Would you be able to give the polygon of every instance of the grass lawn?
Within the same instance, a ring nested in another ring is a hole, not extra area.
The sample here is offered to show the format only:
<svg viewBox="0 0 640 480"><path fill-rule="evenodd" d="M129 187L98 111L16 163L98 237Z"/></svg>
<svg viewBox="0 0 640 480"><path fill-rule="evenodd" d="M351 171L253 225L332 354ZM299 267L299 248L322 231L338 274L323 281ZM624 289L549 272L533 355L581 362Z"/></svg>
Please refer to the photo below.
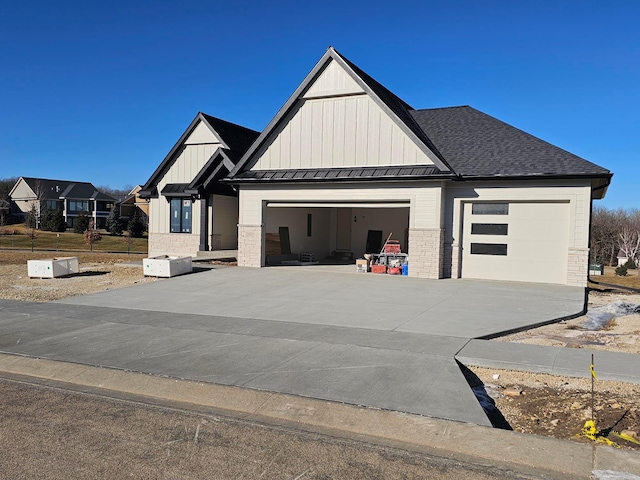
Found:
<svg viewBox="0 0 640 480"><path fill-rule="evenodd" d="M640 289L640 278L638 269L629 269L627 275L628 276L619 276L615 274L616 267L605 266L604 275L600 276L592 276L591 278L593 281L623 286L631 288ZM591 284L589 285L595 289L602 289L596 284Z"/></svg>
<svg viewBox="0 0 640 480"><path fill-rule="evenodd" d="M92 250L96 252L116 252L147 253L148 249L148 242L147 237L139 238L131 238L131 245L127 244L126 237L112 235L102 231L102 239L91 246L84 241L84 235L71 232L56 233L34 230L36 236L33 240L33 250L79 252ZM32 240L26 235L27 229L22 225L11 225L0 228L0 249L32 250Z"/></svg>

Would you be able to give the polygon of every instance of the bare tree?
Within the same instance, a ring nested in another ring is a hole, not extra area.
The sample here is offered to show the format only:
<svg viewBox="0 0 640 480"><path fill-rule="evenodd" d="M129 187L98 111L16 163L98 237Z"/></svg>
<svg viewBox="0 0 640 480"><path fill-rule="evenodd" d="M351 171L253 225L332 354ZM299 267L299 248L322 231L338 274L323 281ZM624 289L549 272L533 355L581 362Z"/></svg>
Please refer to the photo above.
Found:
<svg viewBox="0 0 640 480"><path fill-rule="evenodd" d="M99 191L107 195L111 196L115 198L126 197L129 193L134 187L128 184L119 189L101 185L96 187Z"/></svg>
<svg viewBox="0 0 640 480"><path fill-rule="evenodd" d="M91 220L87 229L84 233L84 239L86 243L90 245L90 251L93 251L93 245L101 240L102 238L101 234L95 229L95 225L93 220Z"/></svg>
<svg viewBox="0 0 640 480"><path fill-rule="evenodd" d="M629 212L625 212L624 224L618 234L618 245L620 250L624 253L627 258L633 260L634 264L638 264L640 249L640 210L634 209Z"/></svg>
<svg viewBox="0 0 640 480"><path fill-rule="evenodd" d="M591 231L591 261L611 265L615 263L619 248L618 243L618 235L624 225L625 213L623 209L614 210L610 210L605 207L594 206L592 214Z"/></svg>

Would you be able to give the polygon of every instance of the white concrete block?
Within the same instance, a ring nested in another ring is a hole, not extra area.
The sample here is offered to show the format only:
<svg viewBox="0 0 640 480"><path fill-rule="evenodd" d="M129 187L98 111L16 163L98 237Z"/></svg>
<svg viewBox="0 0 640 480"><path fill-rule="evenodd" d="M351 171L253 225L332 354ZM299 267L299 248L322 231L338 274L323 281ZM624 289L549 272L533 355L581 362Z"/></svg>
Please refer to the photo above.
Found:
<svg viewBox="0 0 640 480"><path fill-rule="evenodd" d="M143 259L143 271L145 276L166 277L171 277L192 272L192 261L191 257L175 257L164 255L162 256L152 257Z"/></svg>
<svg viewBox="0 0 640 480"><path fill-rule="evenodd" d="M79 273L79 263L77 257L61 257L59 258L32 260L28 260L27 264L28 270L28 276L31 278L54 278Z"/></svg>

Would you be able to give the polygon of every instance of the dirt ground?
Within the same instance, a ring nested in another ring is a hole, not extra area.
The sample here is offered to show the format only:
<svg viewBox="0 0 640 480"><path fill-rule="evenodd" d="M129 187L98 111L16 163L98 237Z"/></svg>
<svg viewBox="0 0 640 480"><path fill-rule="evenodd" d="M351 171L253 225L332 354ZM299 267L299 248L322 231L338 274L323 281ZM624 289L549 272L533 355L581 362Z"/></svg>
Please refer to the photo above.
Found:
<svg viewBox="0 0 640 480"><path fill-rule="evenodd" d="M0 251L0 298L6 299L41 302L53 301L71 296L87 294L161 280L143 276L141 261L144 255L98 254L61 254L54 255L50 252L26 252ZM67 277L43 279L31 278L27 277L27 260L31 259L54 258L65 256L78 256L80 265L80 274ZM131 265L138 261L140 265Z"/></svg>
<svg viewBox="0 0 640 480"><path fill-rule="evenodd" d="M494 402L502 419L501 426L523 432L579 441L590 441L584 438L576 437L585 421L591 418L591 380L473 367L466 373L471 385L485 390ZM30 258L51 258L51 254L16 253L0 251L0 298L44 302L71 296L130 286L137 284L162 280L143 276L141 265L131 265L131 261L139 261L143 256L88 254L80 256L81 274L69 278L47 279L31 279L27 277L26 260ZM503 337L492 341L506 341L563 347L613 351L640 354L640 313L610 319L602 330L594 331L584 330L583 325L588 317L583 317ZM607 437L623 448L640 450L640 445L616 436L614 432L623 433L640 441L640 385L599 380L595 382L594 414L599 429L612 428L612 433ZM640 294L629 294L605 292L590 292L590 309L618 301L640 304Z"/></svg>
<svg viewBox="0 0 640 480"><path fill-rule="evenodd" d="M178 479L297 479L301 480L400 479L456 479L469 478L488 480L493 478L530 479L534 477L495 467L473 465L450 459L436 457L252 422L145 405L138 403L0 379L0 478L16 480L27 479Z"/></svg>

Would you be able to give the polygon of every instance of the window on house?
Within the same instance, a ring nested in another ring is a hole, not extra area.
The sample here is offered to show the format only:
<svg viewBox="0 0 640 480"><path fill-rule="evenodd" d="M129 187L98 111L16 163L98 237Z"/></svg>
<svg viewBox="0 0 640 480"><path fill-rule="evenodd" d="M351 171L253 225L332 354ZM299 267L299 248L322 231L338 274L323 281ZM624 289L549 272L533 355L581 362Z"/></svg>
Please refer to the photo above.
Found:
<svg viewBox="0 0 640 480"><path fill-rule="evenodd" d="M509 203L472 203L472 215L508 215L509 211Z"/></svg>
<svg viewBox="0 0 640 480"><path fill-rule="evenodd" d="M492 255L507 256L507 244L501 244L479 243L471 243L471 254L476 255Z"/></svg>
<svg viewBox="0 0 640 480"><path fill-rule="evenodd" d="M192 209L192 203L191 199L175 198L170 200L170 210L171 214L170 223L170 233L191 233L191 227L192 217L191 213Z"/></svg>
<svg viewBox="0 0 640 480"><path fill-rule="evenodd" d="M52 210L62 209L61 208L61 203L55 200L46 200L44 203L44 208L48 208Z"/></svg>
<svg viewBox="0 0 640 480"><path fill-rule="evenodd" d="M508 235L508 224L500 224L478 223L472 223L471 228L471 233L478 235Z"/></svg>
<svg viewBox="0 0 640 480"><path fill-rule="evenodd" d="M307 214L307 237L311 237L312 235L312 214Z"/></svg>
<svg viewBox="0 0 640 480"><path fill-rule="evenodd" d="M76 212L84 211L91 212L90 208L89 201L87 200L70 200L69 203L69 211Z"/></svg>

